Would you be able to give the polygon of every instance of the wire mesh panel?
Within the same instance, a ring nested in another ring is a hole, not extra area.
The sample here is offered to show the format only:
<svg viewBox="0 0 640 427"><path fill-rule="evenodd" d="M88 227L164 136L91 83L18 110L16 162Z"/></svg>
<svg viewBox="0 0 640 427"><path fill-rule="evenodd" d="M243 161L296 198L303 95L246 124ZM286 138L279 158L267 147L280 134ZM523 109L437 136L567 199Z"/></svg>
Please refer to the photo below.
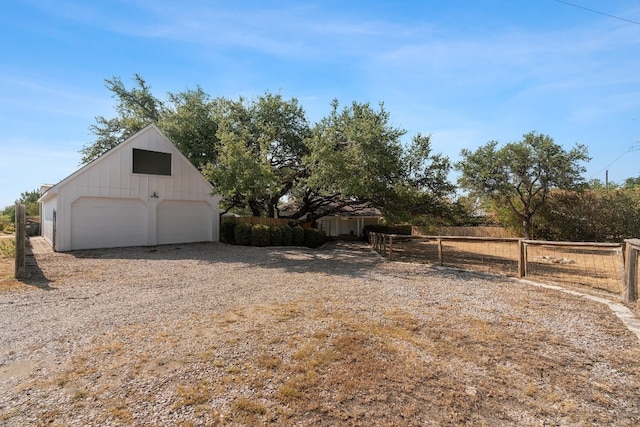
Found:
<svg viewBox="0 0 640 427"><path fill-rule="evenodd" d="M424 263L438 263L438 251L437 242L426 238L406 238L404 239L394 239L392 245L392 254L391 256L393 261Z"/></svg>
<svg viewBox="0 0 640 427"><path fill-rule="evenodd" d="M621 294L623 290L623 275L624 269L621 246L616 248L599 247L572 247L552 246L541 244L527 244L527 277L533 280L583 287L587 287L617 294Z"/></svg>
<svg viewBox="0 0 640 427"><path fill-rule="evenodd" d="M442 265L452 267L489 272L498 274L517 275L518 253L518 239L486 239L439 237L417 238L393 241L392 252L392 260L397 261L438 264L442 258Z"/></svg>
<svg viewBox="0 0 640 427"><path fill-rule="evenodd" d="M623 277L624 273L624 262L622 254L622 245L533 241L527 240L524 247L527 252L526 277L534 281L579 287L621 295L624 291ZM519 239L439 236L425 236L421 237L380 235L382 239L379 252L394 261L441 264L445 266L513 276L518 276Z"/></svg>
<svg viewBox="0 0 640 427"><path fill-rule="evenodd" d="M479 240L473 239L455 240L447 239L442 241L442 255L443 265L447 266L506 275L516 275L518 270L518 244L517 240L510 241L494 240Z"/></svg>

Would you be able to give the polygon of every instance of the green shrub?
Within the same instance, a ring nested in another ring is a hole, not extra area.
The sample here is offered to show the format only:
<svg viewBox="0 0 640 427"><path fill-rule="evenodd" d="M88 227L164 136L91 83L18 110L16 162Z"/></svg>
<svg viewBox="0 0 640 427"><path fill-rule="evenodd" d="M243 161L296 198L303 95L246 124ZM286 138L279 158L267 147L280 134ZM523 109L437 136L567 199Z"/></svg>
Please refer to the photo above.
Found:
<svg viewBox="0 0 640 427"><path fill-rule="evenodd" d="M314 228L304 228L304 245L311 248L315 248L320 246L325 243L326 239L326 232L318 230Z"/></svg>
<svg viewBox="0 0 640 427"><path fill-rule="evenodd" d="M298 225L292 228L292 245L296 246L300 246L304 245L305 236L305 232L303 228Z"/></svg>
<svg viewBox="0 0 640 427"><path fill-rule="evenodd" d="M411 225L394 225L396 226L378 224L376 225L366 225L363 229L363 240L368 241L369 232L381 233L390 234L407 235L411 235L412 227Z"/></svg>
<svg viewBox="0 0 640 427"><path fill-rule="evenodd" d="M329 240L327 234L324 230L319 230L319 245L323 245L325 243Z"/></svg>
<svg viewBox="0 0 640 427"><path fill-rule="evenodd" d="M312 228L304 228L304 246L306 246L312 248L317 247L317 230Z"/></svg>
<svg viewBox="0 0 640 427"><path fill-rule="evenodd" d="M270 241L272 246L282 246L283 244L283 232L282 227L274 225L273 224L270 228Z"/></svg>
<svg viewBox="0 0 640 427"><path fill-rule="evenodd" d="M288 225L285 225L280 227L282 232L282 244L286 246L290 246L292 243L292 227Z"/></svg>
<svg viewBox="0 0 640 427"><path fill-rule="evenodd" d="M234 242L235 235L234 235L236 224L234 221L224 221L221 225L221 239L223 243L228 243L233 244Z"/></svg>
<svg viewBox="0 0 640 427"><path fill-rule="evenodd" d="M14 222L9 215L6 215L0 214L0 231L6 230L8 228L12 226L13 226Z"/></svg>
<svg viewBox="0 0 640 427"><path fill-rule="evenodd" d="M251 245L252 239L252 225L248 223L240 223L235 226L234 233L234 239L236 244L241 245L247 246Z"/></svg>
<svg viewBox="0 0 640 427"><path fill-rule="evenodd" d="M251 245L261 247L268 246L270 243L270 227L267 225L257 224L252 227L251 232Z"/></svg>
<svg viewBox="0 0 640 427"><path fill-rule="evenodd" d="M16 249L15 244L15 240L13 239L4 239L0 240L0 258L15 258Z"/></svg>

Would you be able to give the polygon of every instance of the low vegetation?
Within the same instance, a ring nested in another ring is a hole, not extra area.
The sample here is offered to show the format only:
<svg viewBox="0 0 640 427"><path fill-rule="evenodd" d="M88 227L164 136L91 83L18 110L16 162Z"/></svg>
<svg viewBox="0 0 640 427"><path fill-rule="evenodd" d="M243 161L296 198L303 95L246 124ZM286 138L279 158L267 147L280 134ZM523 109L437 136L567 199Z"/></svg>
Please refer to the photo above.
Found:
<svg viewBox="0 0 640 427"><path fill-rule="evenodd" d="M236 223L230 219L221 223L221 236L222 242L232 244L261 247L270 246L305 246L311 248L316 248L326 243L327 237L325 232L314 228L304 228L298 225L271 225L257 224L253 225L244 222Z"/></svg>
<svg viewBox="0 0 640 427"><path fill-rule="evenodd" d="M0 259L5 258L14 259L16 251L15 239L0 239Z"/></svg>

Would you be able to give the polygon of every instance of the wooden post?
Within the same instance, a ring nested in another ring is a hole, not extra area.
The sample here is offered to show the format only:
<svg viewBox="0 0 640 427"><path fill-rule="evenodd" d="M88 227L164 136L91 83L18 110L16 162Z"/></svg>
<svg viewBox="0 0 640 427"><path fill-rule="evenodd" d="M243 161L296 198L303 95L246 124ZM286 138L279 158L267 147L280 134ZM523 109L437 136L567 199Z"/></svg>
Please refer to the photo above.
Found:
<svg viewBox="0 0 640 427"><path fill-rule="evenodd" d="M384 257L386 254L387 249L386 234L382 234L382 252L381 252Z"/></svg>
<svg viewBox="0 0 640 427"><path fill-rule="evenodd" d="M527 270L526 267L527 260L526 253L526 245L521 238L518 242L519 257L518 260L518 277L522 278L526 277Z"/></svg>
<svg viewBox="0 0 640 427"><path fill-rule="evenodd" d="M625 260L625 286L623 298L626 302L632 302L637 300L637 271L638 251L634 246L634 245L627 241L626 243Z"/></svg>
<svg viewBox="0 0 640 427"><path fill-rule="evenodd" d="M437 240L438 257L439 265L442 266L443 266L444 262L443 257L443 251L442 240L443 239L439 238Z"/></svg>
<svg viewBox="0 0 640 427"><path fill-rule="evenodd" d="M392 244L393 236L391 235L389 235L389 253L388 258L391 262L392 256Z"/></svg>
<svg viewBox="0 0 640 427"><path fill-rule="evenodd" d="M15 249L16 247L15 256L15 279L21 279L25 277L25 261L26 239L26 227L25 206L16 202L15 209Z"/></svg>

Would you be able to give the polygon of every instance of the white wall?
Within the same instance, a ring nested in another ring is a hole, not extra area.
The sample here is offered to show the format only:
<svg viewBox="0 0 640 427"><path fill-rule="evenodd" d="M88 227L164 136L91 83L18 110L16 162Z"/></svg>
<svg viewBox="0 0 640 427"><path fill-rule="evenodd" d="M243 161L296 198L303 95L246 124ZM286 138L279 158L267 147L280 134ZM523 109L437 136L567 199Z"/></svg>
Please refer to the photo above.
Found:
<svg viewBox="0 0 640 427"><path fill-rule="evenodd" d="M72 250L72 204L82 197L102 198L117 200L136 200L147 207L146 230L146 245L157 245L157 208L164 200L192 202L207 202L211 221L210 231L203 241L217 241L219 224L218 205L220 197L211 195L212 187L171 142L170 143L154 125L146 128L93 162L87 165L48 191L54 191L57 195L47 193L43 198L43 209L47 215L47 198L55 200L57 212L56 237L56 249L60 251ZM172 176L163 176L132 173L132 148L171 153L172 157ZM100 242L96 240L96 248L100 247ZM46 230L44 236L51 236Z"/></svg>

